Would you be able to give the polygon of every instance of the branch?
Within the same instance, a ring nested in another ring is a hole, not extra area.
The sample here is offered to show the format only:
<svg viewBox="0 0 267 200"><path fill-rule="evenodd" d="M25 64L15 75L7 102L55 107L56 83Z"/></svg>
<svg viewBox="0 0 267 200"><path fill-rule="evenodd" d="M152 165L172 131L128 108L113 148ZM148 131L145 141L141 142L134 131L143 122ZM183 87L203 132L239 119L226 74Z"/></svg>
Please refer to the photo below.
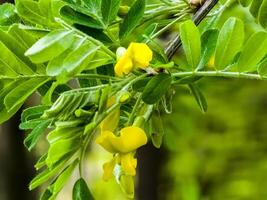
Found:
<svg viewBox="0 0 267 200"><path fill-rule="evenodd" d="M262 76L258 74L247 73L235 72L216 71L215 71L194 71L190 72L181 72L173 73L172 75L173 77L182 78L191 76L200 77L217 77L234 78L241 78L248 79L263 80L267 80L267 76Z"/></svg>
<svg viewBox="0 0 267 200"><path fill-rule="evenodd" d="M193 20L197 26L201 21L202 21L215 5L217 4L218 0L206 0L204 4L200 7L194 15L193 18ZM181 46L181 42L180 37L181 36L177 35L168 46L165 50L165 53L170 61L171 57L172 58L175 53L179 48Z"/></svg>

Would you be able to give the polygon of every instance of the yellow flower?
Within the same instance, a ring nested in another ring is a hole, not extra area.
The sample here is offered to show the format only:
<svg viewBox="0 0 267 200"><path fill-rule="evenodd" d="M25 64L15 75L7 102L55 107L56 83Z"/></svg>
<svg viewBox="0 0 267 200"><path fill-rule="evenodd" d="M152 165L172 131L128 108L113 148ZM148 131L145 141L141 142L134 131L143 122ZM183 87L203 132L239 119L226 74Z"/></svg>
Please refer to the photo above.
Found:
<svg viewBox="0 0 267 200"><path fill-rule="evenodd" d="M120 132L120 136L115 135L110 131L103 131L100 136L95 140L100 145L106 150L115 155L111 160L103 165L104 172L103 177L104 181L110 179L113 171L116 164L120 165L125 175L130 176L135 176L136 172L137 161L134 157L134 151L138 148L146 144L147 142L147 137L144 131L138 127L131 126L123 128Z"/></svg>
<svg viewBox="0 0 267 200"><path fill-rule="evenodd" d="M141 128L132 126L131 126L123 128L120 132L120 136L116 136L110 131L103 131L100 136L100 137L97 138L96 142L102 146L104 148L111 153L128 153L135 150L140 147L146 144L147 142L147 137L145 133Z"/></svg>
<svg viewBox="0 0 267 200"><path fill-rule="evenodd" d="M148 67L151 60L152 60L153 54L153 53L150 48L146 44L142 43L131 43L128 48L122 55L119 59L114 69L116 74L121 77L121 76L126 75L135 67L137 67L143 69L147 68Z"/></svg>

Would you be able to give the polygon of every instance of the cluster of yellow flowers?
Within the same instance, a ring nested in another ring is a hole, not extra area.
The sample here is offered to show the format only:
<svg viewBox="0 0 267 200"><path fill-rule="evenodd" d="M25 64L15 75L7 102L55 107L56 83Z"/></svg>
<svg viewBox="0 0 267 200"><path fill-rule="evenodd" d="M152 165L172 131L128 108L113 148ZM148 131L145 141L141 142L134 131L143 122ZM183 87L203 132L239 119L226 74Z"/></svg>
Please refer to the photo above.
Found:
<svg viewBox="0 0 267 200"><path fill-rule="evenodd" d="M100 145L107 151L113 154L112 159L103 165L104 174L103 175L103 179L106 181L112 178L115 167L118 166L121 170L120 179L120 183L123 189L130 198L134 195L134 177L136 174L137 159L135 157L135 151L140 147L147 143L147 138L146 134L142 128L135 126L128 126L121 129L118 134L114 134L117 128L119 122L120 114L120 109L118 108L105 118L100 125L101 132L100 136L95 141ZM135 67L139 68L144 69L149 66L149 63L152 59L152 52L149 47L145 44L141 43L131 43L128 49L123 52L114 68L115 72L118 76L122 76L127 74ZM107 102L107 109L116 103L116 99L113 95Z"/></svg>

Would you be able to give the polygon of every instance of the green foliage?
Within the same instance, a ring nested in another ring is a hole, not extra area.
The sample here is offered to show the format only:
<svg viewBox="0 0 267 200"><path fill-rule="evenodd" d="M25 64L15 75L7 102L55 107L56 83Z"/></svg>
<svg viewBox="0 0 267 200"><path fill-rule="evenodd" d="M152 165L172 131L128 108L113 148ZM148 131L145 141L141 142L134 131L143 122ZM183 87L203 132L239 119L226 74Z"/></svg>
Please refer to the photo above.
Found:
<svg viewBox="0 0 267 200"><path fill-rule="evenodd" d="M188 20L180 25L180 35L185 53L190 68L195 69L197 66L200 60L201 48L200 34L198 29L194 23L190 20Z"/></svg>
<svg viewBox="0 0 267 200"><path fill-rule="evenodd" d="M73 188L73 192L72 197L73 200L92 200L94 199L84 179L80 178L81 179L77 180Z"/></svg>
<svg viewBox="0 0 267 200"><path fill-rule="evenodd" d="M241 50L244 38L244 28L243 23L240 19L231 18L226 21L219 34L215 53L215 63L216 69L221 70L226 68L233 60L236 54Z"/></svg>
<svg viewBox="0 0 267 200"><path fill-rule="evenodd" d="M30 183L31 190L43 184L49 185L40 199L47 200L54 200L78 165L81 178L83 161L87 148L98 131L103 131L104 123L116 121L114 136L121 136L119 131L126 126L146 127L147 135L157 149L163 142L165 134L160 115L160 109L171 114L173 91L176 86L188 87L202 112L206 112L208 106L204 96L198 85L198 80L208 76L220 76L224 77L266 79L267 69L266 59L267 47L266 31L258 30L243 44L244 39L249 37L244 31L247 25L240 19L232 17L223 22L222 27L215 25L220 15L207 20L207 24L203 29L196 26L190 19L195 8L184 2L164 1L154 2L137 0L125 6L124 1L116 0L38 0L17 0L15 6L7 4L0 6L1 15L0 20L0 47L2 51L0 57L0 123L4 122L14 115L34 92L38 93L42 99L40 105L25 109L22 114L20 128L24 130L31 130L24 141L25 146L30 150L34 148L43 134L48 132L46 139L49 145L47 151L35 165L37 170L43 169ZM168 60L162 45L162 36L170 31L176 31L178 26L183 50L179 51L174 60ZM84 179L80 178L73 187L73 200L94 199ZM250 6L250 10L262 26L266 26L266 1L254 1ZM129 196L133 196L134 176L126 176L121 167L116 175L123 191ZM116 57L116 49L122 45L126 47L132 42L145 42L140 49L127 49L125 54ZM122 67L126 67L125 71L130 71L123 77L115 76L113 68L118 63L123 63ZM154 55L151 62L149 52L150 47ZM245 7L249 1L240 1ZM145 56L142 48L149 50ZM117 163L115 169L119 168L121 164ZM217 11L223 13L223 9ZM145 66L147 60L149 66Z"/></svg>

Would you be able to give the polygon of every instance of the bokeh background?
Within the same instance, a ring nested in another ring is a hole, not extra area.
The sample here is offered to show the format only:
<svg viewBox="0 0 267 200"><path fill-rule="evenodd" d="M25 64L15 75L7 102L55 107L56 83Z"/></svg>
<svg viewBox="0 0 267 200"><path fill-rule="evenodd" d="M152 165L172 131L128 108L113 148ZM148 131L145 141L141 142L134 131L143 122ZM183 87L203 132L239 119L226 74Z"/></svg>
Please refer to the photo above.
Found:
<svg viewBox="0 0 267 200"><path fill-rule="evenodd" d="M185 85L176 86L176 94L173 100L173 112L169 114L161 113L165 134L162 149L156 149L150 144L138 150L138 169L136 193L136 199L142 200L267 200L267 85L265 81L241 80L235 80L220 78L206 78L199 81L200 86L207 99L209 108L206 114L202 113ZM28 192L28 184L35 174L33 166L38 157L48 147L44 137L35 151L29 153L23 145L24 133L17 129L20 118L20 112L8 122L0 126L0 200L38 200L39 191ZM86 173L86 179L97 200L126 200L115 181L102 182L102 164L111 156L94 143L87 154ZM230 16L237 16L245 21L248 34L260 28L253 20L246 9L233 5L222 17L218 24L218 28ZM58 200L70 200L73 183L76 173L72 179L60 194ZM30 99L25 107L38 103L38 96L34 95Z"/></svg>

